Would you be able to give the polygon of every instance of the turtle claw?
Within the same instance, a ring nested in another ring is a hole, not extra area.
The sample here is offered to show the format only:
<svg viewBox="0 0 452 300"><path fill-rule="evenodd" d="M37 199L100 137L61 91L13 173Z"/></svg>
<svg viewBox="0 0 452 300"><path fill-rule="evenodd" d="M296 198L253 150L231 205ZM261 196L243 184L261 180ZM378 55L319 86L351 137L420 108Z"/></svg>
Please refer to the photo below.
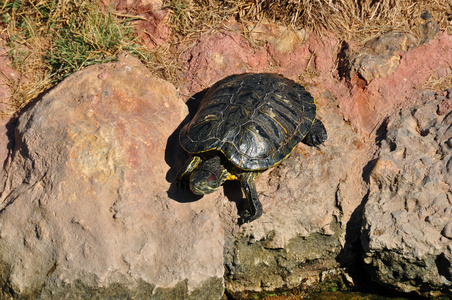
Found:
<svg viewBox="0 0 452 300"><path fill-rule="evenodd" d="M251 216L248 210L244 211L244 212L240 214L240 218L245 224L245 222L248 223L250 222Z"/></svg>
<svg viewBox="0 0 452 300"><path fill-rule="evenodd" d="M256 219L256 216L253 216L250 212L249 210L245 210L239 214L240 218L239 221L239 225L242 225L246 223L250 223L252 221Z"/></svg>

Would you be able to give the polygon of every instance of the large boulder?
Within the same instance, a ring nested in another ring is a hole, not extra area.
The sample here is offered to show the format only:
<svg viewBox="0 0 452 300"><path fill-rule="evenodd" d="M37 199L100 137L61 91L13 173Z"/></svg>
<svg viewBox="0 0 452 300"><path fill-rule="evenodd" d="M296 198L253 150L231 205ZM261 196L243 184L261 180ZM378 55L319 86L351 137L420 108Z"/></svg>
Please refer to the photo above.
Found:
<svg viewBox="0 0 452 300"><path fill-rule="evenodd" d="M414 106L400 110L388 119L379 155L373 163L373 169L370 174L370 183L368 201L365 206L363 227L361 237L364 250L364 261L374 280L383 285L401 291L423 293L433 296L440 292L452 295L452 111L452 100L449 91L446 96L424 97L424 101Z"/></svg>
<svg viewBox="0 0 452 300"><path fill-rule="evenodd" d="M186 116L187 109L171 84L155 77L135 58L123 57L119 62L94 66L72 75L27 108L18 119L14 135L15 146L4 170L7 179L2 184L0 203L0 282L2 286L0 298L61 299L127 298L156 299L219 299L223 292L223 231L218 214L219 206L206 197L203 201L187 203L175 201L166 195L171 185L166 179L171 168L165 161L167 140Z"/></svg>

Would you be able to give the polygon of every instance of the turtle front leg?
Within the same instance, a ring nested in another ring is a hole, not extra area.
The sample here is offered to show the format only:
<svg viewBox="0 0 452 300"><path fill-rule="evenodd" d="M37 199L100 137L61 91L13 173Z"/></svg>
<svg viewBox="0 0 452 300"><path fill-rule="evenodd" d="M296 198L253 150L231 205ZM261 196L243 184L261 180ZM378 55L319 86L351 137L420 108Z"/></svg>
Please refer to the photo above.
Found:
<svg viewBox="0 0 452 300"><path fill-rule="evenodd" d="M184 190L188 190L189 188L189 177L191 173L195 170L202 161L202 159L201 158L197 156L193 156L186 160L185 164L184 165L179 172L176 177L176 186L180 189Z"/></svg>
<svg viewBox="0 0 452 300"><path fill-rule="evenodd" d="M262 206L259 200L255 185L255 179L260 172L244 172L241 178L241 185L248 201L250 206L250 210L243 211L240 215L243 222L250 222L258 218L262 215Z"/></svg>

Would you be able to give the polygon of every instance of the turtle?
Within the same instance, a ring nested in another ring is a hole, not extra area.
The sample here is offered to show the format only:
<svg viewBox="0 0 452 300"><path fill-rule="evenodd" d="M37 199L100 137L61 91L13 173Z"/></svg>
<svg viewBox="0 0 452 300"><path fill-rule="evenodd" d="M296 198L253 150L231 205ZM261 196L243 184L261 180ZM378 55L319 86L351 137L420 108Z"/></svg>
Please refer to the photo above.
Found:
<svg viewBox="0 0 452 300"><path fill-rule="evenodd" d="M239 180L243 191L249 204L249 208L239 212L242 222L250 222L262 216L262 206L259 200L254 181L257 176L267 169L276 165L289 156L300 141L310 146L318 146L327 139L327 132L321 121L316 118L316 105L313 97L303 86L279 74L273 73L244 73L229 76L219 81L207 89L199 104L196 114L179 132L179 140L181 147L191 155L176 176L177 187L184 189L189 188L195 195L203 195L214 192L227 180Z"/></svg>

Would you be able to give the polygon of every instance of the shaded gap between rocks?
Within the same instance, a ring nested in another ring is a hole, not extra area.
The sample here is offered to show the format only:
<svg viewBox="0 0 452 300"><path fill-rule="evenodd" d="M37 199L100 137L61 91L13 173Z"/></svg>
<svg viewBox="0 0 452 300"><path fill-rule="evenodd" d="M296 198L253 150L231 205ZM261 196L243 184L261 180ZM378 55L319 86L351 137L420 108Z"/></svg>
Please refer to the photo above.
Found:
<svg viewBox="0 0 452 300"><path fill-rule="evenodd" d="M197 111L201 101L207 89L205 89L189 98L186 103L189 113L172 134L168 137L165 152L165 161L170 168L166 175L166 181L171 184L169 189L167 192L168 197L180 203L191 202L199 200L202 196L195 195L189 191L182 191L177 188L175 183L177 174L185 162L189 157L188 153L182 148L179 142L179 133L184 126L192 120Z"/></svg>

